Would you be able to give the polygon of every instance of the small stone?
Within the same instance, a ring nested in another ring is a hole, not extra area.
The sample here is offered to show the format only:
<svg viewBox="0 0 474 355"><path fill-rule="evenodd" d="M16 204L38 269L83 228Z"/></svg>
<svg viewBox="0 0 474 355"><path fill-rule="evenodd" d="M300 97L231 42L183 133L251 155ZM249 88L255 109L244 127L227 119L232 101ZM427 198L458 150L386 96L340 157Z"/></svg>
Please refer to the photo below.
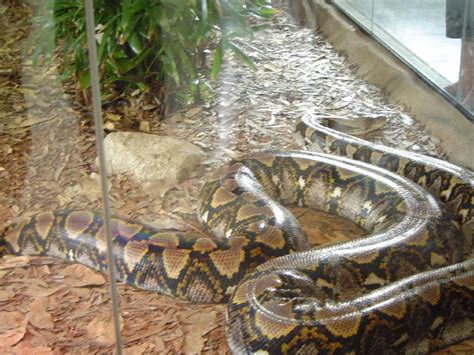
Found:
<svg viewBox="0 0 474 355"><path fill-rule="evenodd" d="M104 126L104 130L109 131L114 131L116 130L115 125L113 122L108 121L106 122L105 122Z"/></svg>
<svg viewBox="0 0 474 355"><path fill-rule="evenodd" d="M149 133L151 130L150 122L146 121L140 121L139 128L140 131L142 132Z"/></svg>
<svg viewBox="0 0 474 355"><path fill-rule="evenodd" d="M442 143L441 139L436 136L431 136L431 139L433 143L437 145Z"/></svg>

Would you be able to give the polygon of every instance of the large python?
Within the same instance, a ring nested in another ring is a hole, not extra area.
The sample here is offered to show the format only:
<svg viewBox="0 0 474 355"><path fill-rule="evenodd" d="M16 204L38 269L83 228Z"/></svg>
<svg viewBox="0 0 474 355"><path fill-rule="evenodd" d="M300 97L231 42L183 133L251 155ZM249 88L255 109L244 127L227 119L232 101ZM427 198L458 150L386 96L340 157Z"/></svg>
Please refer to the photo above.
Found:
<svg viewBox="0 0 474 355"><path fill-rule="evenodd" d="M120 219L112 220L117 275L120 280L129 284L197 302L228 302L228 343L233 353L333 353L337 354L354 353L426 353L474 335L474 260L472 256L473 231L474 173L437 159L373 144L326 127L323 122L304 117L296 126L296 134L305 142L326 152L276 152L258 153L233 160L219 169L203 187L199 215L206 233L195 235L175 230L160 230ZM26 218L8 227L0 239L0 254L50 255L81 263L101 271L106 271L104 225L99 213L87 211L52 211ZM320 209L352 220L369 232L368 236L350 242L323 248L309 249L305 234L292 214L284 207L292 205Z"/></svg>

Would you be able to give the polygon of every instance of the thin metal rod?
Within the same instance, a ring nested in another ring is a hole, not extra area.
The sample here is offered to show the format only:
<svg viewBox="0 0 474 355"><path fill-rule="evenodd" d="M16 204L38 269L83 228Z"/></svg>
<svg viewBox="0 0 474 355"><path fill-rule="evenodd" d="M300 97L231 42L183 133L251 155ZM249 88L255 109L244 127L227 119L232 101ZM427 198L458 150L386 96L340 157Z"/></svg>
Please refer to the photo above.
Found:
<svg viewBox="0 0 474 355"><path fill-rule="evenodd" d="M103 207L103 216L106 234L107 248L108 270L110 283L112 306L116 344L116 350L118 355L122 355L122 339L120 330L119 303L116 282L115 267L110 220L110 211L108 195L108 187L105 155L103 142L104 138L102 120L101 99L100 94L97 53L95 34L94 13L92 0L85 0L86 26L89 57L90 79L93 101L93 106L99 163L99 167L102 193Z"/></svg>

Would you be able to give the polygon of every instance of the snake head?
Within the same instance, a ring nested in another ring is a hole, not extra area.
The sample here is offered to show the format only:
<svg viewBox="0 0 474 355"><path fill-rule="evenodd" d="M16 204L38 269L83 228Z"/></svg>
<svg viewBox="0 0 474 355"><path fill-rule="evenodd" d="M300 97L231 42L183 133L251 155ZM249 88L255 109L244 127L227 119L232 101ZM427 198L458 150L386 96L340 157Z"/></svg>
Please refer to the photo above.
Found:
<svg viewBox="0 0 474 355"><path fill-rule="evenodd" d="M327 294L307 274L300 270L296 269L277 269L272 271L266 276L261 278L259 283L256 287L256 291L257 297L261 303L272 304L276 303L283 304L287 307L293 310L296 315L302 315L311 313L327 304L330 300Z"/></svg>

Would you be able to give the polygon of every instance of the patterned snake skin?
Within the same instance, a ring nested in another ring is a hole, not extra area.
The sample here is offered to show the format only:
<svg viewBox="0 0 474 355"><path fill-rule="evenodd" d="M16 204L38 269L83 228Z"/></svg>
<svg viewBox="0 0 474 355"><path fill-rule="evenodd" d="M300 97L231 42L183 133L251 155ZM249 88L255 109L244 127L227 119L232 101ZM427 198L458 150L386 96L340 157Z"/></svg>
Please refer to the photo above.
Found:
<svg viewBox="0 0 474 355"><path fill-rule="evenodd" d="M472 172L432 158L373 144L328 128L327 123L305 117L296 125L296 137L311 149L349 157L356 160L318 155L318 160L327 159L327 164L333 166L333 174L322 174L311 169L302 181L293 201L305 206L323 209L352 219L369 231L370 235L359 240L281 257L263 264L241 282L229 303L228 314L228 341L233 353L378 354L425 354L474 335L474 259L472 253L473 232L474 176ZM384 199L381 194L382 184L388 189L383 194L392 194ZM357 179L368 179L366 186ZM405 176L417 184L400 177Z"/></svg>
<svg viewBox="0 0 474 355"><path fill-rule="evenodd" d="M206 233L195 235L177 230L161 230L118 219L112 220L117 276L122 282L197 302L228 302L228 343L234 353L276 354L281 353L352 353L371 354L426 353L472 336L474 332L474 260L472 256L473 228L474 176L472 172L433 158L375 145L333 130L317 120L304 119L295 127L299 139L332 155L316 152L258 153L230 161L218 170L203 187L199 215ZM0 254L49 255L76 261L101 271L106 271L106 247L103 221L98 213L87 211L56 211L42 213L9 226L0 238ZM292 214L284 206L291 205L318 209L350 219L368 231L369 236L342 244L310 250L305 234Z"/></svg>

